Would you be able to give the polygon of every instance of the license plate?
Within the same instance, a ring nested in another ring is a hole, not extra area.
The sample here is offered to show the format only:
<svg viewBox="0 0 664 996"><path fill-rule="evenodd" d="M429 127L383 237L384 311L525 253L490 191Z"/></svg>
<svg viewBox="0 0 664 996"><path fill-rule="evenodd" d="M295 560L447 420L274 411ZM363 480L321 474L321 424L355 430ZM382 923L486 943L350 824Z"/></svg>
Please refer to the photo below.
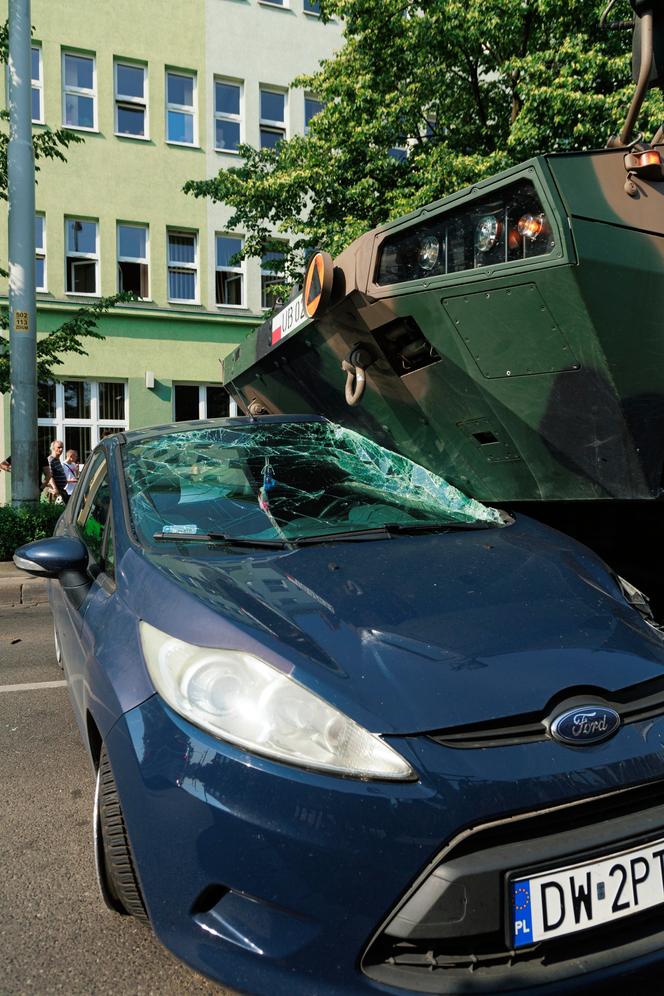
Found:
<svg viewBox="0 0 664 996"><path fill-rule="evenodd" d="M614 921L664 903L664 837L656 841L598 859L520 878L512 878L509 883L511 903L513 947L518 948Z"/></svg>

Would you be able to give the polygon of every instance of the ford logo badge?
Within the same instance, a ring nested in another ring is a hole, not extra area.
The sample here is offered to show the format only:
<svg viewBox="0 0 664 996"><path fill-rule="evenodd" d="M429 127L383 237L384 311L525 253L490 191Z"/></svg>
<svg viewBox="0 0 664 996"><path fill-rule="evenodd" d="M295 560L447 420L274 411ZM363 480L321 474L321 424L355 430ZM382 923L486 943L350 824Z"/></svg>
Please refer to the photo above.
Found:
<svg viewBox="0 0 664 996"><path fill-rule="evenodd" d="M604 741L616 733L620 725L620 715L612 708L601 705L584 705L564 712L555 717L551 725L550 730L552 737L564 744L576 746L584 746Z"/></svg>

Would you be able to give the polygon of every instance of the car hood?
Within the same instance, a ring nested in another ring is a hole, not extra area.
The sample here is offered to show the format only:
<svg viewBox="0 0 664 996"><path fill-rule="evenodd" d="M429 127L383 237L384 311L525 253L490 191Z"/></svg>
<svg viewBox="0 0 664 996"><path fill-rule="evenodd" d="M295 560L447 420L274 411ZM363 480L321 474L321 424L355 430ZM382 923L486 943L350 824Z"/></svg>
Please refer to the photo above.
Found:
<svg viewBox="0 0 664 996"><path fill-rule="evenodd" d="M247 551L218 546L187 548L187 557L160 551L146 555L150 567L192 596L181 611L173 612L150 580L144 580L148 620L190 643L247 649L264 657L377 733L411 733L431 731L545 710L552 700L582 692L610 693L664 675L664 642L625 601L610 573L593 553L562 534L522 517L509 527L308 546L293 550Z"/></svg>

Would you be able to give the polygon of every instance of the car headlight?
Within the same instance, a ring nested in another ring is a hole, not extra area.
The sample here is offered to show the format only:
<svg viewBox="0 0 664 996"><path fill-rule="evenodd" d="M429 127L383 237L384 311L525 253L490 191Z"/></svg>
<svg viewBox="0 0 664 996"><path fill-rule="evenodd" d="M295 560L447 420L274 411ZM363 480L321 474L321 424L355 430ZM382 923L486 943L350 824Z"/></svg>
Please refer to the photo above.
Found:
<svg viewBox="0 0 664 996"><path fill-rule="evenodd" d="M255 753L294 765L365 779L411 780L415 775L409 764L377 735L371 733L275 667L247 652L199 647L169 636L145 622L140 622L140 637L147 666L157 692L178 714L217 737Z"/></svg>

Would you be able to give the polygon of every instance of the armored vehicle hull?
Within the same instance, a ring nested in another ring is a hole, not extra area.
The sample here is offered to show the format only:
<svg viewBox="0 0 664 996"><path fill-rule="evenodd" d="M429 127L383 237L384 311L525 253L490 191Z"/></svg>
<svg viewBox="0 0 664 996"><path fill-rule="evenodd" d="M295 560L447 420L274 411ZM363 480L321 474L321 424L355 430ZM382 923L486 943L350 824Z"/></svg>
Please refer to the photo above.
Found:
<svg viewBox="0 0 664 996"><path fill-rule="evenodd" d="M541 157L360 238L335 260L332 298L320 316L272 343L272 321L259 328L224 364L224 381L245 411L257 402L269 413L318 412L361 431L443 475L459 487L485 501L655 499L661 493L664 452L664 183L637 178L635 197L625 193L624 149ZM360 350L367 384L359 403L349 406L345 397L346 374L341 365ZM524 215L542 228L533 238L518 233ZM477 230L482 223L494 226L479 249Z"/></svg>
<svg viewBox="0 0 664 996"><path fill-rule="evenodd" d="M330 265L328 294L316 280L307 300L299 293L289 307L259 328L224 362L224 383L243 410L252 413L320 413L420 462L475 498L522 509L583 539L621 569L625 561L656 597L660 586L643 551L664 540L661 498L664 476L664 191L660 170L631 173L624 149L541 156L360 237Z"/></svg>

